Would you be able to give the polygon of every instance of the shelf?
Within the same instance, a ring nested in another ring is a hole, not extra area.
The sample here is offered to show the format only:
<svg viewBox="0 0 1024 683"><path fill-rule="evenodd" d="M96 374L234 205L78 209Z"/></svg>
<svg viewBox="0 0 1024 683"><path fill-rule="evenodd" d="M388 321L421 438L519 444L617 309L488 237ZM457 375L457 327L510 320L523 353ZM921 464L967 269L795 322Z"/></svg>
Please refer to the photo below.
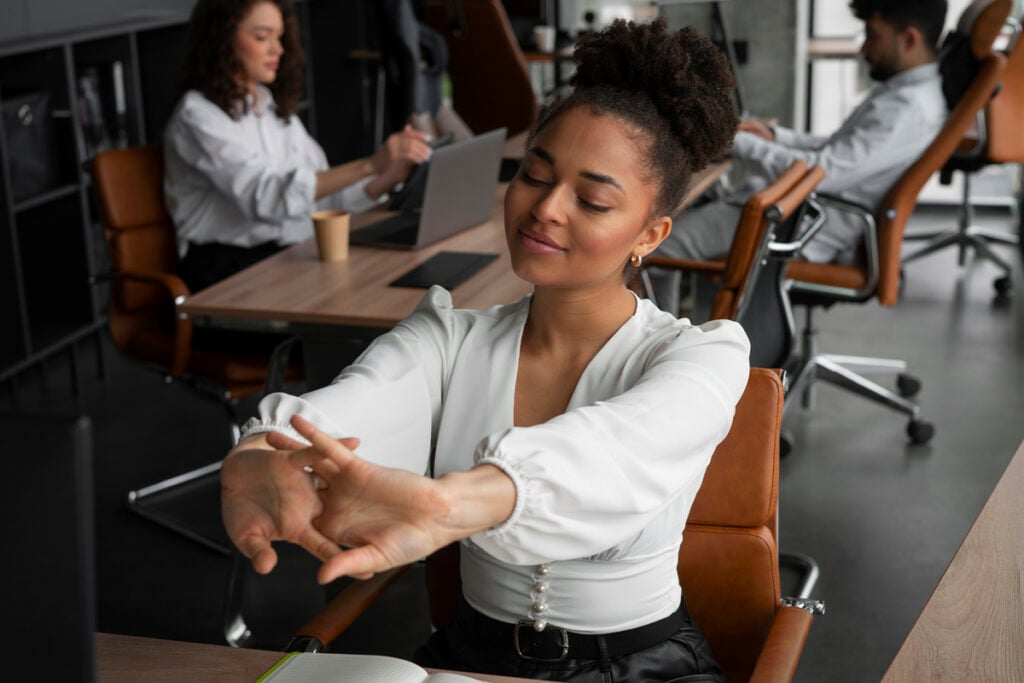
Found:
<svg viewBox="0 0 1024 683"><path fill-rule="evenodd" d="M55 188L25 200L15 203L12 208L15 213L27 211L49 202L59 199L66 196L75 194L80 190L80 185L76 183L70 183Z"/></svg>

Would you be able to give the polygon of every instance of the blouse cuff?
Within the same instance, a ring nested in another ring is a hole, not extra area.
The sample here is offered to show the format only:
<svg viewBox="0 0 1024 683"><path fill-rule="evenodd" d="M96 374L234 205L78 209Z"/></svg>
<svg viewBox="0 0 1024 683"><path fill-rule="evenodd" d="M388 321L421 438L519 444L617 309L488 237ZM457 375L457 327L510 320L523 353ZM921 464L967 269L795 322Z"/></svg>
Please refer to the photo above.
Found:
<svg viewBox="0 0 1024 683"><path fill-rule="evenodd" d="M499 525L480 533L484 537L500 536L516 524L525 509L527 486L526 478L515 464L493 455L475 458L475 466L489 464L499 468L512 480L516 490L516 496L513 511L506 520Z"/></svg>
<svg viewBox="0 0 1024 683"><path fill-rule="evenodd" d="M255 417L251 417L242 427L239 442L244 439L250 436L270 432L279 432L297 441L307 444L309 444L308 440L297 432L290 424L280 424L272 422L265 422Z"/></svg>
<svg viewBox="0 0 1024 683"><path fill-rule="evenodd" d="M374 176L370 176L342 189L340 195L342 205L351 213L359 213L376 207L390 198L386 192L376 199L371 198L366 194L365 187L373 180Z"/></svg>

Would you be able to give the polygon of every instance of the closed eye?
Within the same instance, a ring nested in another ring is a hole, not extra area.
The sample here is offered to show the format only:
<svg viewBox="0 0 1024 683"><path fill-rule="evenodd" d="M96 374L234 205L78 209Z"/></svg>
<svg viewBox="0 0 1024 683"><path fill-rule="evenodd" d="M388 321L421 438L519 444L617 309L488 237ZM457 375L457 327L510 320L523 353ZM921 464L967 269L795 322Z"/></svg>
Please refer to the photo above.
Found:
<svg viewBox="0 0 1024 683"><path fill-rule="evenodd" d="M610 211L612 207L595 204L584 199L578 196L578 200L583 207L588 210L599 213L606 213Z"/></svg>

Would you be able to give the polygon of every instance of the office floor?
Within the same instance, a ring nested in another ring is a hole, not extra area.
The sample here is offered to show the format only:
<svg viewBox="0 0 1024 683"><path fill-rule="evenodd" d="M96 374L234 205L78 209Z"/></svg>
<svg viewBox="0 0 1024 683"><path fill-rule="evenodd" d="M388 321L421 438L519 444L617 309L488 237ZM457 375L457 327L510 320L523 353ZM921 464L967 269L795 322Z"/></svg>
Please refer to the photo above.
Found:
<svg viewBox="0 0 1024 683"><path fill-rule="evenodd" d="M815 556L822 570L815 596L826 601L828 613L814 623L798 672L798 681L866 681L880 678L1024 435L1024 283L1019 276L1019 254L1007 248L1017 266L1015 296L1008 305L993 305L990 291L995 269L984 262L959 269L950 250L908 266L903 300L893 310L870 305L839 307L819 317L823 350L911 359L911 370L924 381L919 401L925 416L938 427L931 444L909 446L901 416L830 387L820 387L814 411L792 410L785 420L797 446L782 464L781 547ZM219 458L228 446L221 409L126 362L106 346L106 380L97 379L90 349L83 348L84 387L79 399L71 398L61 360L53 361L45 374L20 377L16 396L0 387L0 408L86 413L93 419L95 450L99 630L213 643L222 642L222 613L230 560L128 512L125 492ZM312 564L289 552L280 572L249 584L246 617L259 643L270 648L282 646L291 630L321 603L324 593L314 584ZM427 628L414 574L343 642L343 649L409 653ZM941 226L956 218L952 208L919 210L910 227ZM1011 218L1005 210L989 212L982 221L1010 230ZM217 514L214 494L207 505L189 510L196 516Z"/></svg>

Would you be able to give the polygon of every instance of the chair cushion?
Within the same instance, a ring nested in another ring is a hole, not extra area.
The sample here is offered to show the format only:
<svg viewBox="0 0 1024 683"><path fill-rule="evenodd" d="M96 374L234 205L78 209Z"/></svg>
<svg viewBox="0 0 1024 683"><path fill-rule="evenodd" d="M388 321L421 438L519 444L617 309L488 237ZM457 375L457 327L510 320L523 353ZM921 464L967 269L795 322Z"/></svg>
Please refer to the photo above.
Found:
<svg viewBox="0 0 1024 683"><path fill-rule="evenodd" d="M788 265L786 273L788 278L802 282L844 288L859 291L867 285L868 272L865 268L832 263L826 264L801 261L791 261Z"/></svg>
<svg viewBox="0 0 1024 683"><path fill-rule="evenodd" d="M685 530L678 566L679 577L692 618L704 630L716 658L726 670L726 680L748 680L770 629L780 602L778 560L774 539L766 527L752 530L720 528L688 524Z"/></svg>
<svg viewBox="0 0 1024 683"><path fill-rule="evenodd" d="M751 371L751 378L736 410L736 416L727 436L719 445L711 461L688 518L689 523L742 527L756 527L768 524L773 526L777 503L778 459L778 441L765 439L765 434L778 432L783 402L781 381L775 372L756 368Z"/></svg>

